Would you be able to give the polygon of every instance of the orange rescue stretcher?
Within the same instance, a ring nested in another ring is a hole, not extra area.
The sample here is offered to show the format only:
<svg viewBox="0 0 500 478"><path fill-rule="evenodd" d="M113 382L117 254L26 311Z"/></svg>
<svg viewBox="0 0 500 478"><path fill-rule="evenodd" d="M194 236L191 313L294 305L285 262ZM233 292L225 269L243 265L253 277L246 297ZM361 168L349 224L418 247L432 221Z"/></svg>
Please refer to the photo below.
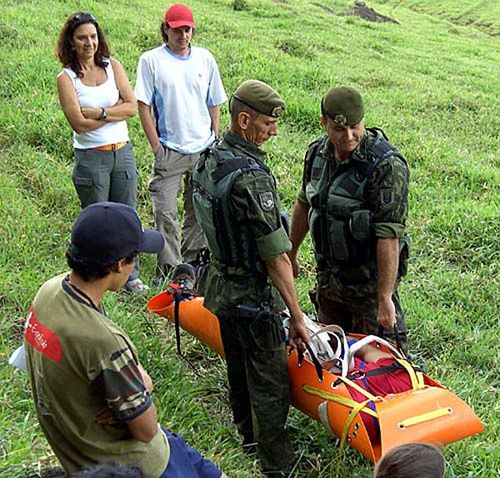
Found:
<svg viewBox="0 0 500 478"><path fill-rule="evenodd" d="M295 349L289 356L289 375L291 386L292 405L321 423L332 434L339 438L341 447L347 444L357 450L369 460L376 462L390 449L398 445L411 442L432 442L443 446L481 432L484 428L477 416L467 404L446 388L423 373L414 371L409 362L401 361L409 373L413 388L406 392L388 395L384 397L373 396L365 390L360 390L367 399L360 403L351 398L348 386L357 386L347 378L323 369L322 379L309 354L302 359ZM203 306L203 298L187 294L179 300L180 295L170 288L149 299L147 309L174 322L177 313L180 327L207 345L220 356L225 357L217 317ZM380 432L376 440L370 438L360 415L361 411L377 418ZM385 351L393 352L383 346L377 345Z"/></svg>

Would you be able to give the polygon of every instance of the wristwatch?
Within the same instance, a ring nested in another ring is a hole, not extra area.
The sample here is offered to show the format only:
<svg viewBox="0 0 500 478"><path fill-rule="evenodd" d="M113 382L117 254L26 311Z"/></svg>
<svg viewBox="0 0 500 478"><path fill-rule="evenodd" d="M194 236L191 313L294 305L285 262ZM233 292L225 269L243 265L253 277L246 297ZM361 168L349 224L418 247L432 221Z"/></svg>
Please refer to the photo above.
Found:
<svg viewBox="0 0 500 478"><path fill-rule="evenodd" d="M106 111L104 107L103 109L101 106L101 114L99 118L99 120L101 120L105 121L107 119L107 115L108 116Z"/></svg>

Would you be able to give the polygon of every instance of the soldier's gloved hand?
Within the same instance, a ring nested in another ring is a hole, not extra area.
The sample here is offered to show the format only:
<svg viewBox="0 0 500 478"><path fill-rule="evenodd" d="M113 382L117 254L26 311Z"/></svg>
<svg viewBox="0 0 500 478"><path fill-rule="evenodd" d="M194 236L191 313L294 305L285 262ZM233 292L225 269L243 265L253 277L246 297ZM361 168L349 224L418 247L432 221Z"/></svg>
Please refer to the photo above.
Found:
<svg viewBox="0 0 500 478"><path fill-rule="evenodd" d="M381 300L379 297L378 311L377 322L384 328L393 328L396 323L396 318L395 307L393 302L390 297L387 299Z"/></svg>

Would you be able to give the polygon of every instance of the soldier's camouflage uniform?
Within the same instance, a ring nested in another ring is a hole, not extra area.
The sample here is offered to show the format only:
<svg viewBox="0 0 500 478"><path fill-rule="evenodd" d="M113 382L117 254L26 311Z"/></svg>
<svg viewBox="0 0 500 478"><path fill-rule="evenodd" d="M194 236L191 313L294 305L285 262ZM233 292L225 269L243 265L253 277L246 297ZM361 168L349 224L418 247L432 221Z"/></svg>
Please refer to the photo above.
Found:
<svg viewBox="0 0 500 478"><path fill-rule="evenodd" d="M325 323L336 323L349 332L380 335L395 341L394 330L381 328L378 323L376 244L378 238L398 238L400 242L400 259L398 279L406 273L409 241L405 233L405 226L408 210L408 188L409 172L405 160L395 148L390 145L381 131L376 129L368 129L358 148L343 162L337 161L326 135L311 144L306 155L302 187L297 200L309 206L309 224L317 265L317 288L312 297L318 307L319 319ZM397 327L403 348L407 350L407 329L396 288L392 298L396 309Z"/></svg>
<svg viewBox="0 0 500 478"><path fill-rule="evenodd" d="M216 170L214 153L200 158L193 172L194 204L196 216L206 236L212 257L206 279L205 306L218 316L227 365L231 404L236 425L246 444L255 441L264 472L271 476L276 472L287 470L293 459L292 444L284 427L290 403L290 396L286 354L281 320L277 312L284 308L283 300L267 275L264 262L290 250L291 244L281 224L279 202L274 179L262 161L265 154L259 148L229 131L216 149L229 155L229 160L236 156L246 158L253 167L237 174L227 198L227 207L218 213L229 217L224 218L228 229L221 245L217 240L218 219L212 220L212 213L206 214L207 205L204 201L203 190L210 188L213 181L211 174ZM223 254L219 249L224 249L228 256L241 257L238 261L216 256Z"/></svg>

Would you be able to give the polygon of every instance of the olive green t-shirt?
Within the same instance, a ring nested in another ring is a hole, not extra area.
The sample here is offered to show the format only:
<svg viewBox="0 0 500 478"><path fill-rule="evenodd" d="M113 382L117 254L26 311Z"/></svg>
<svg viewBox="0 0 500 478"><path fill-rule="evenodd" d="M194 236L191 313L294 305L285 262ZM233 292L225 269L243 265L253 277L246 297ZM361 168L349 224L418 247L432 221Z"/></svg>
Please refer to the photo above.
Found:
<svg viewBox="0 0 500 478"><path fill-rule="evenodd" d="M144 413L153 404L138 368L139 363L135 348L126 333L106 316L103 310L98 310L78 296L67 282L63 274L48 281L40 288L28 313L25 330L25 342L27 362L36 410L41 427L48 441L65 470L70 474L103 461L113 460L123 463L139 463L148 478L158 478L166 468L169 458L169 445L165 435L160 429L151 442L145 443L132 438L126 422ZM95 421L96 415L106 406L112 411L118 425L102 425Z"/></svg>

